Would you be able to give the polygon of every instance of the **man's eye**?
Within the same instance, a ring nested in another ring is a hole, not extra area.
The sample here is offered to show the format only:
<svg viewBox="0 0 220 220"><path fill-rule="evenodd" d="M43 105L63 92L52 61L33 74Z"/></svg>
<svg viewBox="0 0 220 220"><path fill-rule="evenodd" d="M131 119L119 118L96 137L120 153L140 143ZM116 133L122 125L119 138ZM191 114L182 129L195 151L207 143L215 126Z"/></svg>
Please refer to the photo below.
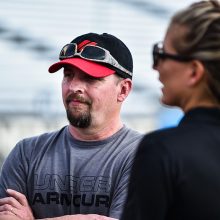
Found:
<svg viewBox="0 0 220 220"><path fill-rule="evenodd" d="M88 75L87 76L86 75L84 79L87 81L95 81L96 79L96 78Z"/></svg>

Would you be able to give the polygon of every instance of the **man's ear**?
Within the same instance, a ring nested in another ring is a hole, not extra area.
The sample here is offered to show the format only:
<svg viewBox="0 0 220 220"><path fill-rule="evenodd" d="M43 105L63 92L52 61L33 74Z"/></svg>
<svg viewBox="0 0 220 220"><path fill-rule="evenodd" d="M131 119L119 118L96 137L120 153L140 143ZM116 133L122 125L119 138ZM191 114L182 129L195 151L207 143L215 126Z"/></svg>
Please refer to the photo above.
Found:
<svg viewBox="0 0 220 220"><path fill-rule="evenodd" d="M131 79L127 78L119 82L119 91L117 100L120 102L123 102L126 98L130 92L132 88L132 83Z"/></svg>
<svg viewBox="0 0 220 220"><path fill-rule="evenodd" d="M201 62L197 60L193 60L191 64L191 68L192 70L189 75L189 78L188 85L191 86L198 84L205 76L205 70L204 66Z"/></svg>

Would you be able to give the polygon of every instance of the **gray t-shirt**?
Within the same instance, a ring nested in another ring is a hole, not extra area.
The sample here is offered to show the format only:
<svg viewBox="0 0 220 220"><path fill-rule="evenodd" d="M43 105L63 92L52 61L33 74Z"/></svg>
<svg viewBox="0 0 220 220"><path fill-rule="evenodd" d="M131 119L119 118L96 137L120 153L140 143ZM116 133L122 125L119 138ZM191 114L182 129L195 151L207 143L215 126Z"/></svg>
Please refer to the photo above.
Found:
<svg viewBox="0 0 220 220"><path fill-rule="evenodd" d="M25 194L36 218L55 217L72 214L98 214L108 216L115 218L120 218L127 194L127 189L130 172L135 152L140 141L143 136L137 132L127 128L125 126L112 136L102 141L81 141L74 139L71 135L67 126L56 132L42 134L42 135L25 139L19 142L11 152L3 165L0 178L0 198L5 197L6 195L5 189L10 188Z"/></svg>

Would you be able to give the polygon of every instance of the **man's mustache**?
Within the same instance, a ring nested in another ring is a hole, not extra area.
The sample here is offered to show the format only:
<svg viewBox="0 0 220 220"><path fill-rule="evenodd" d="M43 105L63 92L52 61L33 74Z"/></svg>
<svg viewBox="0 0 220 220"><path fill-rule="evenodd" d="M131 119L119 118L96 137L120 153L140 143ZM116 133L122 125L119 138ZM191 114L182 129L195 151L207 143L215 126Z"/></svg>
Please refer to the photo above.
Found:
<svg viewBox="0 0 220 220"><path fill-rule="evenodd" d="M66 99L66 103L68 104L72 101L75 100L76 101L90 105L92 104L91 100L87 99L76 93L71 93L73 94L68 95Z"/></svg>

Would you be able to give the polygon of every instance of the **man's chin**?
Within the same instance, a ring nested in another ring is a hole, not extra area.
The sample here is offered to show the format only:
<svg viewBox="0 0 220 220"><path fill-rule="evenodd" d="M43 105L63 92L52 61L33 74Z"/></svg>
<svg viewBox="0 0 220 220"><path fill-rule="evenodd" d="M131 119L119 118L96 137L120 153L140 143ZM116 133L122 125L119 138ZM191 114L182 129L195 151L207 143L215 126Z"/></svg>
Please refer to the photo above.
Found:
<svg viewBox="0 0 220 220"><path fill-rule="evenodd" d="M76 120L72 121L74 120L69 120L70 125L74 127L84 129L89 127L90 126L90 122L86 121Z"/></svg>
<svg viewBox="0 0 220 220"><path fill-rule="evenodd" d="M86 128L90 126L91 122L91 118L90 114L75 114L77 113L72 114L71 112L67 111L67 118L71 125L78 128Z"/></svg>

